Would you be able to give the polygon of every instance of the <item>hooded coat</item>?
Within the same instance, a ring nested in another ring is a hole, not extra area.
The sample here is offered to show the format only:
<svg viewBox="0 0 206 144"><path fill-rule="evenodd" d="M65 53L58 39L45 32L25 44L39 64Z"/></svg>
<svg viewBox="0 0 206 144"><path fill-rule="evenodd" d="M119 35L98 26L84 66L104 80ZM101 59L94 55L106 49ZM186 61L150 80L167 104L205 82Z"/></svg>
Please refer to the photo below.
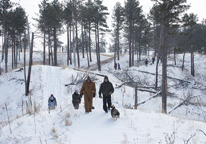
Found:
<svg viewBox="0 0 206 144"><path fill-rule="evenodd" d="M102 92L103 96L109 96L110 94L108 93L112 92L113 93L114 92L114 88L111 82L108 80L107 82L103 82L100 87L99 91L99 95L101 95Z"/></svg>
<svg viewBox="0 0 206 144"><path fill-rule="evenodd" d="M49 109L55 109L55 106L57 106L57 102L55 97L50 97L48 100L48 105Z"/></svg>
<svg viewBox="0 0 206 144"><path fill-rule="evenodd" d="M97 94L96 93L95 83L91 81L90 77L89 76L85 82L84 82L80 91L80 95L82 95L84 93L85 111L86 110L87 112L91 112L92 108L92 106L93 94ZM87 82L87 80L90 80L90 82Z"/></svg>

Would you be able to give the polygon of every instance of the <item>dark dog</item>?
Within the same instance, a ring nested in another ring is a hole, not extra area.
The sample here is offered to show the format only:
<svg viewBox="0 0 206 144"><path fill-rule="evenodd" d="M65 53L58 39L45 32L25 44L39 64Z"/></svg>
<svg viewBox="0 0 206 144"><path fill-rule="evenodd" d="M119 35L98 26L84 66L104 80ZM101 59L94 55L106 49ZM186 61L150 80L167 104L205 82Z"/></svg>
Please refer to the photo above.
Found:
<svg viewBox="0 0 206 144"><path fill-rule="evenodd" d="M120 113L119 112L115 107L113 104L111 107L112 108L111 111L111 115L114 120L116 119L116 121L118 117L119 118Z"/></svg>

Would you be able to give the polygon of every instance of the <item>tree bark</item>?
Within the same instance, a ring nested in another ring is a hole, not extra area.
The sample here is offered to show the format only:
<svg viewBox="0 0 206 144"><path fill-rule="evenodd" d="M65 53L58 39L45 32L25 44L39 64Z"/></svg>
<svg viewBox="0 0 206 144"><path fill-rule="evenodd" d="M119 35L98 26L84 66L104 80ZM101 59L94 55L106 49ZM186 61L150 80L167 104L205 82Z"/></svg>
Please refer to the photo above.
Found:
<svg viewBox="0 0 206 144"><path fill-rule="evenodd" d="M82 30L82 57L85 58L84 53L84 40L83 27L83 22L81 26Z"/></svg>
<svg viewBox="0 0 206 144"><path fill-rule="evenodd" d="M8 60L8 42L7 33L4 33L4 45L3 46L5 50L5 73L9 72L8 71L8 64L7 66Z"/></svg>
<svg viewBox="0 0 206 144"><path fill-rule="evenodd" d="M27 79L26 90L26 96L28 96L29 92L30 81L31 75L32 59L33 51L33 45L34 37L34 33L32 33L32 39L30 52L29 61L28 75Z"/></svg>
<svg viewBox="0 0 206 144"><path fill-rule="evenodd" d="M5 49L3 45L4 41L4 36L2 34L2 57L1 61L5 60L4 59L4 53Z"/></svg>
<svg viewBox="0 0 206 144"><path fill-rule="evenodd" d="M191 46L191 75L195 76L193 75L195 75L194 72L194 48L195 47Z"/></svg>
<svg viewBox="0 0 206 144"><path fill-rule="evenodd" d="M91 51L91 40L90 42L91 36L91 22L89 22L89 50L90 62L92 62Z"/></svg>
<svg viewBox="0 0 206 144"><path fill-rule="evenodd" d="M132 22L130 22L129 26L130 24L129 29L129 67L133 66L131 64L131 49L132 35Z"/></svg>
<svg viewBox="0 0 206 144"><path fill-rule="evenodd" d="M46 40L46 34L44 30L44 34L43 47L43 65L45 65L45 54L46 44L45 46Z"/></svg>
<svg viewBox="0 0 206 144"><path fill-rule="evenodd" d="M70 54L70 42L69 39L70 41L69 32L69 26L67 24L67 66L69 66Z"/></svg>
<svg viewBox="0 0 206 144"><path fill-rule="evenodd" d="M155 89L157 92L158 84L158 71L159 57L159 52L158 52L156 66L156 71L155 84Z"/></svg>
<svg viewBox="0 0 206 144"><path fill-rule="evenodd" d="M55 26L53 31L54 37L54 66L57 66L57 39L56 32L56 28Z"/></svg>
<svg viewBox="0 0 206 144"><path fill-rule="evenodd" d="M162 113L165 113L166 115L167 111L167 50L165 42L165 32L166 34L165 28L166 30L164 23L162 23L161 28L161 36L160 38L161 42L162 58Z"/></svg>
<svg viewBox="0 0 206 144"><path fill-rule="evenodd" d="M27 85L26 72L26 33L25 31L24 38L24 74L25 88L25 96L27 92Z"/></svg>
<svg viewBox="0 0 206 144"><path fill-rule="evenodd" d="M137 90L137 81L135 84L135 109L137 109L138 103Z"/></svg>
<svg viewBox="0 0 206 144"><path fill-rule="evenodd" d="M51 37L49 32L48 37L48 52L49 62L49 66L50 64L51 58L50 60L51 56Z"/></svg>
<svg viewBox="0 0 206 144"><path fill-rule="evenodd" d="M77 56L78 68L80 68L80 62L79 53L78 40L78 32L77 19L76 20L75 24L76 30L76 48Z"/></svg>
<svg viewBox="0 0 206 144"><path fill-rule="evenodd" d="M87 57L88 67L90 67L89 59L88 48L88 41L86 36L86 32L84 32L85 36L86 46Z"/></svg>
<svg viewBox="0 0 206 144"><path fill-rule="evenodd" d="M70 41L69 39L70 43L70 65L72 65L72 43L71 42L72 30L71 25L70 27Z"/></svg>
<svg viewBox="0 0 206 144"><path fill-rule="evenodd" d="M174 63L176 66L176 57L175 48L174 51Z"/></svg>

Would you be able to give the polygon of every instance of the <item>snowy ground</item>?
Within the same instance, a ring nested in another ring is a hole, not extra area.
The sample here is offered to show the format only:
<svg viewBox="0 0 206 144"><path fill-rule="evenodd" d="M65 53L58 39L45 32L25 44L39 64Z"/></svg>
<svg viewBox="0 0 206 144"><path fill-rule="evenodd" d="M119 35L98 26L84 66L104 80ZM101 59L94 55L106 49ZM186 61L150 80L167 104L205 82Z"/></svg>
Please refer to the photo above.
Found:
<svg viewBox="0 0 206 144"><path fill-rule="evenodd" d="M84 72L74 70L73 65L65 68L66 56L64 53L59 53L60 65L64 67L57 67L37 65L32 67L32 71L30 89L31 96L25 97L24 92L23 71L15 72L17 70L11 70L10 64L10 72L6 74L3 73L0 77L0 89L1 93L0 110L0 143L26 143L31 144L38 143L93 144L111 144L120 143L124 144L129 143L173 143L195 143L206 144L206 137L203 132L206 132L206 97L205 91L200 89L205 87L206 57L201 55L195 55L195 77L190 77L190 55L186 55L186 69L182 72L180 68L181 64L182 55L178 55L177 67L168 66L168 75L172 77L189 81L191 82L185 87L181 86L174 87L173 85L177 85L177 81L172 80L168 80L168 84L173 87L169 89L169 92L174 93L176 97L168 97L168 113L177 105L189 94L193 96L202 104L200 105L184 105L177 109L166 115L161 113L161 97L157 97L148 101L142 105L138 106L137 110L125 108L125 105L134 105L134 88L127 86L123 86L119 88L115 87L115 91L112 97L112 102L120 112L120 117L116 122L112 119L110 113L105 113L102 108L102 100L97 95L93 101L95 108L91 113L85 114L83 98L79 110L74 110L71 101L71 96L75 89L80 90L81 84L66 86L64 85L70 83L75 79L76 75L83 75ZM134 81L138 76L147 80L145 84L152 85L154 82L154 76L145 74L139 71L145 71L155 73L155 65L148 65L148 67L136 63L134 67L128 68L128 55L123 55L120 60L122 71L115 71L113 68L113 61L103 65L101 73L96 70L91 72L107 75L114 86L123 84L114 74L122 73L127 69L129 70L129 74L134 77ZM58 104L57 109L48 113L47 106L48 98L50 94L54 94L57 99ZM138 103L143 102L155 94L146 92L138 91ZM103 77L90 73L87 69L89 75L95 78L97 93ZM42 57L42 53L36 52L34 55L34 63L41 63ZM81 59L81 70L85 70L87 64L86 59ZM100 57L104 60L111 58L111 55ZM95 55L93 55L93 62L90 64L95 66ZM167 64L173 64L172 59ZM5 103L7 105L8 115L7 114ZM10 126L8 122L8 116L9 114ZM159 66L160 73L161 75L161 66ZM34 114L34 107L37 109ZM22 65L22 59L19 65ZM33 108L25 108L30 106Z"/></svg>

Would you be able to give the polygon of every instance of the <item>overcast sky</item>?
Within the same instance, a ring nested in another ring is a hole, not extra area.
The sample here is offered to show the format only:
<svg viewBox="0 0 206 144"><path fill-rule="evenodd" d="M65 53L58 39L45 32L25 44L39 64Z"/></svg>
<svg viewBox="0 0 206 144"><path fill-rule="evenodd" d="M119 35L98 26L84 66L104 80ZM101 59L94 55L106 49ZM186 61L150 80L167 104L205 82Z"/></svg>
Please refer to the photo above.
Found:
<svg viewBox="0 0 206 144"><path fill-rule="evenodd" d="M29 16L29 20L33 25L34 21L32 19L32 17L36 17L37 18L36 14L38 13L38 3L39 5L42 0L10 0L13 2L19 2L21 6L25 9L26 12ZM204 17L205 20L206 18L206 7L205 9L206 4L206 0L187 0L187 3L191 5L191 8L186 12L189 13L193 13L198 15L199 21L202 21ZM103 4L108 7L108 10L110 14L110 16L108 16L108 21L107 19L108 24L110 27L111 29L111 18L112 12L116 2L121 2L123 7L124 5L124 1L126 0L103 0ZM149 13L149 12L153 5L153 2L150 0L139 0L140 4L142 7L143 11L145 14ZM31 31L35 31L36 29L37 28L31 27ZM66 38L65 41L66 43ZM61 1L63 0L59 0Z"/></svg>

